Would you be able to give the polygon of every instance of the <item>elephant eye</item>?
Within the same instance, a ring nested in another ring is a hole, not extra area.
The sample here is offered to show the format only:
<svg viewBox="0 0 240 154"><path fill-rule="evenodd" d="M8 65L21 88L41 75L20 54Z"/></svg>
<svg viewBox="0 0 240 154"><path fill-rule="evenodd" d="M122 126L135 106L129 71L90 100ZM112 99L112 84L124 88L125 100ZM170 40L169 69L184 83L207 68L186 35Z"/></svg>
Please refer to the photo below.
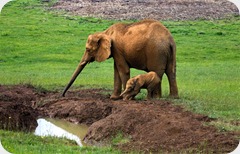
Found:
<svg viewBox="0 0 240 154"><path fill-rule="evenodd" d="M90 52L92 51L88 48L86 48L86 52Z"/></svg>

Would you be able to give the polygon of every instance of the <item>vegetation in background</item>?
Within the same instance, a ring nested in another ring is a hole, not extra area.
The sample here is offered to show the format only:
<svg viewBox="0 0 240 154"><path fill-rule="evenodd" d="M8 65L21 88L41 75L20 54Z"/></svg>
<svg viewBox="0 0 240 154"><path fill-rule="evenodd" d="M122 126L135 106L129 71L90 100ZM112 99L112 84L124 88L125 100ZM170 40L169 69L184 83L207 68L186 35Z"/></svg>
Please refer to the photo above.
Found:
<svg viewBox="0 0 240 154"><path fill-rule="evenodd" d="M16 84L25 83L40 87L49 90L61 90L67 84L81 57L85 48L85 43L88 35L95 32L104 30L117 21L106 20L93 18L85 18L69 15L65 13L45 9L49 6L37 0L33 1L27 0L11 1L4 7L0 15L0 84ZM240 113L240 67L239 69L240 49L240 17L233 17L228 19L209 21L200 20L198 21L163 21L163 24L167 26L173 35L177 44L177 76L180 98L179 100L174 100L175 103L183 105L192 111L205 114L222 120L215 125L221 128L236 129L229 121L239 121ZM39 142L45 146L50 145L46 148L50 153L57 148L60 153L78 152L81 149L64 140L55 142L60 142L58 147L47 143L51 142L56 143L50 139L43 139L26 134L1 131L0 135L3 144L9 151L14 153L21 151L26 154L25 147L27 151L32 151ZM102 63L95 62L90 64L85 68L76 81L73 88L90 88L97 87L113 89L113 59L109 59ZM167 79L164 75L163 86L162 84L164 98L165 100L169 92ZM131 77L144 72L132 69ZM145 97L145 91L138 96L139 100ZM44 150L40 144L36 150ZM5 140L13 135L13 139ZM30 138L31 142L26 139ZM63 144L67 146L59 146ZM68 152L64 151L68 148Z"/></svg>

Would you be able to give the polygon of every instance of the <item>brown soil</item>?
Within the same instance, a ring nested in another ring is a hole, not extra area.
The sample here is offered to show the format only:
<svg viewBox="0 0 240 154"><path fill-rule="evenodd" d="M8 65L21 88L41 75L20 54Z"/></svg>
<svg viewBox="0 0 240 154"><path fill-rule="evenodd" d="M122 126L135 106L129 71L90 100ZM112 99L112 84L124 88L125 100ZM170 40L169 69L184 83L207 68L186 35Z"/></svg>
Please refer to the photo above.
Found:
<svg viewBox="0 0 240 154"><path fill-rule="evenodd" d="M89 130L84 140L90 144L103 144L108 143L111 138L121 132L125 137L129 138L129 142L114 145L124 151L160 152L175 152L188 149L192 152L195 150L206 152L225 153L233 151L238 145L239 132L221 132L212 126L206 125L206 123L215 120L203 115L195 114L185 110L181 107L167 101L158 100L152 101L113 101L109 99L109 91L101 89L89 89L69 91L66 97L60 97L60 94L56 92L39 92L31 86L21 85L16 86L0 86L0 129L15 130L32 130L36 125L36 120L39 116L44 117L62 118L77 123L84 123L90 125Z"/></svg>
<svg viewBox="0 0 240 154"><path fill-rule="evenodd" d="M1 86L0 84L0 129L14 130L29 131L30 131L36 128L37 124L36 119L38 115L36 111L31 106L32 102L36 100L37 96L37 95L33 87L29 86Z"/></svg>
<svg viewBox="0 0 240 154"><path fill-rule="evenodd" d="M84 16L96 17L108 19L124 20L129 19L135 19L139 20L141 19L150 18L160 20L184 20L207 19L217 19L224 18L228 16L237 15L238 13L238 8L232 3L226 0L113 0L60 0L51 8L55 9L64 10L77 15Z"/></svg>

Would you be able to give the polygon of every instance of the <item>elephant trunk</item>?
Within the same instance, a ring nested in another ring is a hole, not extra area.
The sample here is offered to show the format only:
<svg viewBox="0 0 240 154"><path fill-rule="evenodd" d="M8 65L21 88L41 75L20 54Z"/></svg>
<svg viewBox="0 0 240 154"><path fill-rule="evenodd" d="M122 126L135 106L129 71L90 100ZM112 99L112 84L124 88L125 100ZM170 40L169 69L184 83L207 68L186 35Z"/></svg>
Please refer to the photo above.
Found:
<svg viewBox="0 0 240 154"><path fill-rule="evenodd" d="M65 97L65 94L67 91L71 86L77 77L81 72L84 68L88 62L86 61L81 61L77 67L74 73L73 74L71 79L67 86L65 88L62 94L62 97Z"/></svg>
<svg viewBox="0 0 240 154"><path fill-rule="evenodd" d="M126 88L120 95L120 99L121 98L125 97L123 96L130 92L132 91Z"/></svg>

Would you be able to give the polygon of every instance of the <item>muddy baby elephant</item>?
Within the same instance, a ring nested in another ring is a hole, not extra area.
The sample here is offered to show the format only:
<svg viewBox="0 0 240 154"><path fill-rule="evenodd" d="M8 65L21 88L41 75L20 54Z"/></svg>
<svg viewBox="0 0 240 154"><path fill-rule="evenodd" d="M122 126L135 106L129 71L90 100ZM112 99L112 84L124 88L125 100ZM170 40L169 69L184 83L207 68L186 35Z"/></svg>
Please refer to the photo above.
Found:
<svg viewBox="0 0 240 154"><path fill-rule="evenodd" d="M154 98L159 98L160 96L160 79L157 73L150 71L152 72L150 72L146 74L139 75L135 77L131 78L127 81L126 88L121 94L120 96L123 97L123 100L130 100L134 98L140 91L140 89L147 89L148 94L147 97L148 100Z"/></svg>

